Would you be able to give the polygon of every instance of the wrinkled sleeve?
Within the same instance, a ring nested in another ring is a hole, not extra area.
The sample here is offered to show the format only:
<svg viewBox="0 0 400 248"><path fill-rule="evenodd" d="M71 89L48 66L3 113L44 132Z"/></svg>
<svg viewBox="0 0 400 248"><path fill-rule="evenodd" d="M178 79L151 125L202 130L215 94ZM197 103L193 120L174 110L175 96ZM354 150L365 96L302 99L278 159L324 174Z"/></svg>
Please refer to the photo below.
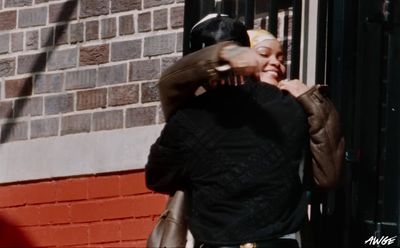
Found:
<svg viewBox="0 0 400 248"><path fill-rule="evenodd" d="M223 42L207 47L183 57L165 71L163 72L159 81L159 88L161 105L166 120L168 120L175 111L193 97L197 89L204 83L211 79L218 79L218 74L216 69L221 63L219 56L221 49L226 46L235 43L229 42Z"/></svg>
<svg viewBox="0 0 400 248"><path fill-rule="evenodd" d="M325 188L329 188L335 186L339 179L341 168L343 163L345 142L340 129L339 115L331 101L322 93L326 88L326 86L317 85L312 87L312 88L297 98L298 100L305 110L308 116L310 140L310 145L312 164L313 175L315 183L319 186Z"/></svg>
<svg viewBox="0 0 400 248"><path fill-rule="evenodd" d="M185 146L183 138L185 134L183 129L173 121L167 123L156 142L152 145L150 151L145 169L146 184L148 188L157 192L171 194L177 190L181 190L187 187L187 168L188 148Z"/></svg>

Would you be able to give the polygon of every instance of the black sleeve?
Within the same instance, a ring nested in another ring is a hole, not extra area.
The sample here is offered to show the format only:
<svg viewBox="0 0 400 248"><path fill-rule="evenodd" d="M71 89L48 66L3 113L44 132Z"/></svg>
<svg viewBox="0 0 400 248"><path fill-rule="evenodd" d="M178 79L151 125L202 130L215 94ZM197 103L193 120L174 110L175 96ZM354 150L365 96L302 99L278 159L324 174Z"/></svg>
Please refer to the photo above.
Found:
<svg viewBox="0 0 400 248"><path fill-rule="evenodd" d="M157 192L170 194L178 190L182 190L187 186L188 178L187 174L188 166L189 149L185 144L184 139L187 135L184 127L180 125L172 118L166 125L162 131L160 136L155 143L151 146L150 153L148 157L148 161L145 167L146 183L148 188Z"/></svg>

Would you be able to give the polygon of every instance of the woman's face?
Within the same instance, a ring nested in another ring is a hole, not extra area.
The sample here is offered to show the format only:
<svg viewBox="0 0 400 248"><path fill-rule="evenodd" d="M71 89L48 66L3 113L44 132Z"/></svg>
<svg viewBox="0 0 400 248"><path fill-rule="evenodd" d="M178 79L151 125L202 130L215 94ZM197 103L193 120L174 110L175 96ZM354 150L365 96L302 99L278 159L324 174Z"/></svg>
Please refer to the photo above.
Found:
<svg viewBox="0 0 400 248"><path fill-rule="evenodd" d="M260 75L261 81L271 84L276 85L284 78L286 72L286 68L283 64L284 58L281 46L277 39L267 39L256 44L253 48L262 58L260 58L261 71Z"/></svg>

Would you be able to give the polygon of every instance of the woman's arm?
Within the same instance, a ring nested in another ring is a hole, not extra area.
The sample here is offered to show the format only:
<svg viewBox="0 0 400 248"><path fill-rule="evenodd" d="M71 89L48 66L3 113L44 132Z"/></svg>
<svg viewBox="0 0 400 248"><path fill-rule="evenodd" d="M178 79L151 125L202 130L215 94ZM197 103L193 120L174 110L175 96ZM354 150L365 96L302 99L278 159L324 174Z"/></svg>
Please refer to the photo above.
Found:
<svg viewBox="0 0 400 248"><path fill-rule="evenodd" d="M310 147L312 159L312 164L314 180L318 186L326 188L332 187L337 184L340 174L341 167L343 163L344 150L345 142L340 130L339 116L333 104L325 95L320 92L326 87L319 85L314 86L304 93L297 97L297 99L303 107L308 115L309 130L310 138Z"/></svg>
<svg viewBox="0 0 400 248"><path fill-rule="evenodd" d="M221 82L223 78L227 84L238 83L230 80L228 76L250 76L259 77L259 55L250 48L237 46L232 42L228 41L218 43L214 45L207 47L186 56L182 58L162 73L159 83L160 99L165 118L167 121L178 108L182 106L193 97L197 89L201 86L208 88L215 86L212 82Z"/></svg>
<svg viewBox="0 0 400 248"><path fill-rule="evenodd" d="M179 60L173 65L163 72L159 81L159 88L161 104L164 114L166 120L168 120L177 109L182 106L193 97L196 90L205 82L217 78L215 67L219 66L220 60L219 55L220 49L231 42L224 42L208 47L184 57Z"/></svg>
<svg viewBox="0 0 400 248"><path fill-rule="evenodd" d="M150 153L148 157L148 161L145 167L146 184L148 188L157 192L170 194L175 192L177 190L181 190L186 186L188 169L188 156L189 152L183 141L185 136L186 136L184 128L171 118L171 122L166 124L160 136L155 143L151 146Z"/></svg>

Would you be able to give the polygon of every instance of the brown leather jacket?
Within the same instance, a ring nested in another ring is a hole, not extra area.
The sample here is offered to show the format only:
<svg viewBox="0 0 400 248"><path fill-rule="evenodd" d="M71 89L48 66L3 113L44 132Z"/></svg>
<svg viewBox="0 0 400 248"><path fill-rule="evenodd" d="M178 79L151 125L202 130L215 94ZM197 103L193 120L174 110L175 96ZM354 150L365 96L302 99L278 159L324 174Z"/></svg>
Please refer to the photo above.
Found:
<svg viewBox="0 0 400 248"><path fill-rule="evenodd" d="M339 116L333 104L322 92L325 87L317 85L298 97L297 99L304 109L308 116L310 140L310 148L312 156L313 177L316 184L321 187L326 188L333 187L338 181L342 164L344 152L344 139L341 134L339 122ZM222 42L188 55L182 58L173 65L163 72L159 82L160 98L165 118L167 121L173 113L195 95L196 90L201 86L202 82L207 82L211 79L218 79L218 74L215 68L223 63L219 57L220 50L232 42Z"/></svg>

